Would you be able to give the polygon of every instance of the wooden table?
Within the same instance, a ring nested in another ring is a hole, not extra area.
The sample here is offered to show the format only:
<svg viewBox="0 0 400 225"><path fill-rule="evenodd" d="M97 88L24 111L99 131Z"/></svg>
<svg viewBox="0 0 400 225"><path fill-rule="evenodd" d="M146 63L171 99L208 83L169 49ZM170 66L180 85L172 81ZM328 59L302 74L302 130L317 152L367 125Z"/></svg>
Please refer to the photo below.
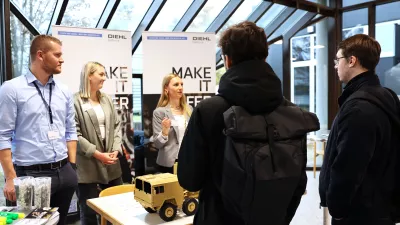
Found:
<svg viewBox="0 0 400 225"><path fill-rule="evenodd" d="M148 213L138 202L134 200L134 195L132 191L128 193L120 194L104 197L91 199L87 200L87 205L95 211L100 215L103 216L110 222L117 225L129 224L140 225L154 225L158 224L179 225L185 225L192 224L194 215L189 217L185 215L182 211L178 210L177 216L174 220L170 222L166 222L161 219L157 213Z"/></svg>

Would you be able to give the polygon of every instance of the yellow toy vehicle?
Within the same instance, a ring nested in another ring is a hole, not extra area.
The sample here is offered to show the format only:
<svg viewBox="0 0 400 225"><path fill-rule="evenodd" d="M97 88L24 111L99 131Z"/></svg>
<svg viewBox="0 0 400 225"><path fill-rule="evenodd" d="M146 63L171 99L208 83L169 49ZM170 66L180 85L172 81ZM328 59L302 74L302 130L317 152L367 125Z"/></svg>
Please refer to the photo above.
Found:
<svg viewBox="0 0 400 225"><path fill-rule="evenodd" d="M179 184L177 175L168 173L161 173L163 174L146 175L137 177L135 180L134 198L145 208L147 212L152 213L159 212L159 216L165 221L172 221L175 217L177 213L177 209L181 209L188 216L194 215L198 207L198 202L196 198L198 198L198 192L190 192L182 188Z"/></svg>

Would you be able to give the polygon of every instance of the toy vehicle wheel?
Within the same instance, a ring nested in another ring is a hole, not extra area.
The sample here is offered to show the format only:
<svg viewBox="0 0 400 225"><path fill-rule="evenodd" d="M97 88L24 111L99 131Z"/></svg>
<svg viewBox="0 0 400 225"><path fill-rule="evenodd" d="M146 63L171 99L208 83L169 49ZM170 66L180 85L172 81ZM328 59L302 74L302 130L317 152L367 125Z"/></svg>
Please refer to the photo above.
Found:
<svg viewBox="0 0 400 225"><path fill-rule="evenodd" d="M172 221L175 217L177 213L177 206L171 203L167 203L169 202L165 203L164 203L162 207L161 207L159 211L159 215L163 220L167 222Z"/></svg>
<svg viewBox="0 0 400 225"><path fill-rule="evenodd" d="M145 210L149 213L156 213L157 211L152 209L148 207L144 207Z"/></svg>
<svg viewBox="0 0 400 225"><path fill-rule="evenodd" d="M192 198L185 199L182 206L182 210L187 216L191 216L195 214L198 207L198 201L196 199Z"/></svg>

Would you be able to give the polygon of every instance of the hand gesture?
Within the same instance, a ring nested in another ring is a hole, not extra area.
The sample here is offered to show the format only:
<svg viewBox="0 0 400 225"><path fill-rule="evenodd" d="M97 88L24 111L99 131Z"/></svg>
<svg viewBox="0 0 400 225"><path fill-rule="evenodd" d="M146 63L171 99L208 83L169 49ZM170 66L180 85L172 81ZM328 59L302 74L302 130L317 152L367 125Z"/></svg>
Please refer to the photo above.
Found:
<svg viewBox="0 0 400 225"><path fill-rule="evenodd" d="M94 157L103 163L103 164L108 165L112 165L116 163L116 160L118 160L118 158L114 158L114 153L104 153L97 151L96 151L94 155Z"/></svg>
<svg viewBox="0 0 400 225"><path fill-rule="evenodd" d="M15 202L16 200L16 195L15 188L14 184L13 179L7 179L3 189L3 192L6 199L12 202Z"/></svg>
<svg viewBox="0 0 400 225"><path fill-rule="evenodd" d="M171 120L167 118L164 118L162 121L162 133L164 136L168 136L169 130L171 126Z"/></svg>
<svg viewBox="0 0 400 225"><path fill-rule="evenodd" d="M118 159L118 157L119 151L116 150L114 151L111 153L110 152L110 157L113 158Z"/></svg>

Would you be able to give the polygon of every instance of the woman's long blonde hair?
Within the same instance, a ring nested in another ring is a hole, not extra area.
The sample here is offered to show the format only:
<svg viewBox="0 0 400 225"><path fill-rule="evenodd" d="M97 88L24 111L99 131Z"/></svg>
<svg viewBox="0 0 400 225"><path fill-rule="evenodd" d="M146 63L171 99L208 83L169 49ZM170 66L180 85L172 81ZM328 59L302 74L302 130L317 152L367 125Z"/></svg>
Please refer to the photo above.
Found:
<svg viewBox="0 0 400 225"><path fill-rule="evenodd" d="M165 88L169 85L170 81L174 78L180 78L179 75L175 74L168 74L163 78L162 85L161 94L157 105L157 109L159 107L164 107L168 105L169 103L169 97L165 90ZM184 115L186 112L187 116L191 116L191 112L187 104L186 98L185 94L182 93L182 97L180 99L179 103L180 107L183 109Z"/></svg>
<svg viewBox="0 0 400 225"><path fill-rule="evenodd" d="M103 67L105 70L105 68L101 63L97 62L87 62L83 67L81 71L80 82L80 86L79 90L80 96L82 98L88 99L89 97L90 99L91 87L89 79L89 76L93 74L93 73L97 71L98 67ZM98 91L97 96L100 100L101 95L100 91Z"/></svg>

